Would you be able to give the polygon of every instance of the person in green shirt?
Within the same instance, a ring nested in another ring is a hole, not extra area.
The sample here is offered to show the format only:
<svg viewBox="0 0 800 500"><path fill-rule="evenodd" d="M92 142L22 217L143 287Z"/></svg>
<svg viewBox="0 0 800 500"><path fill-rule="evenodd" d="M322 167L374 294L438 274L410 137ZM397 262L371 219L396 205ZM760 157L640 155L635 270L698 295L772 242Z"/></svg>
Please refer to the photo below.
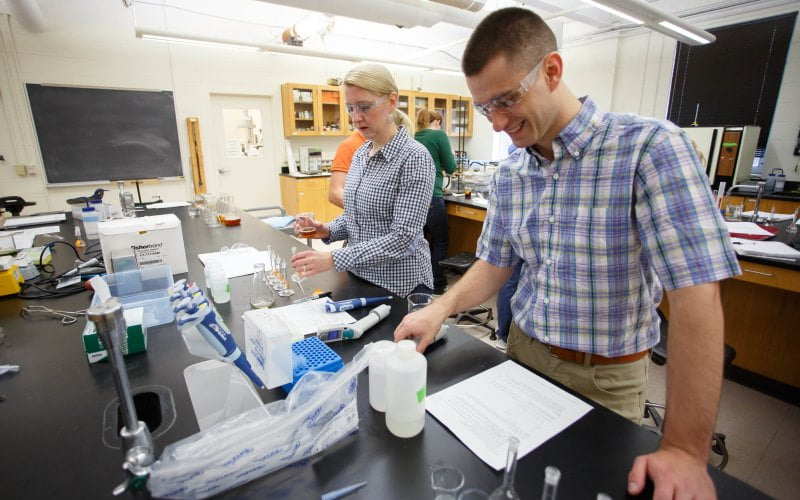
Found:
<svg viewBox="0 0 800 500"><path fill-rule="evenodd" d="M428 210L426 222L424 229L429 237L432 269L434 280L434 294L443 294L446 289L447 281L443 270L439 265L439 261L446 257L449 240L447 219L443 194L443 170L450 174L455 171L456 165L450 142L445 133L441 130L442 118L438 112L422 108L417 114L416 119L417 131L414 136L417 141L423 144L430 153L434 161L436 175L433 196Z"/></svg>

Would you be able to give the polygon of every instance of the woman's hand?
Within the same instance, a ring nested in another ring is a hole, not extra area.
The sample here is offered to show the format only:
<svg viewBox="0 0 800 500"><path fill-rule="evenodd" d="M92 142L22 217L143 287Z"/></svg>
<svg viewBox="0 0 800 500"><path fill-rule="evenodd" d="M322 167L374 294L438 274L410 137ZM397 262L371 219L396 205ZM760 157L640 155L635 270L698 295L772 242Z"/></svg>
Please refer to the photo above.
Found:
<svg viewBox="0 0 800 500"><path fill-rule="evenodd" d="M334 268L333 255L329 252L321 252L310 250L295 254L291 259L291 263L295 271L302 279Z"/></svg>
<svg viewBox="0 0 800 500"><path fill-rule="evenodd" d="M295 218L294 225L294 230L297 237L304 238L311 238L320 239L330 237L330 231L327 225L317 220L313 219L313 217L305 214L300 214Z"/></svg>

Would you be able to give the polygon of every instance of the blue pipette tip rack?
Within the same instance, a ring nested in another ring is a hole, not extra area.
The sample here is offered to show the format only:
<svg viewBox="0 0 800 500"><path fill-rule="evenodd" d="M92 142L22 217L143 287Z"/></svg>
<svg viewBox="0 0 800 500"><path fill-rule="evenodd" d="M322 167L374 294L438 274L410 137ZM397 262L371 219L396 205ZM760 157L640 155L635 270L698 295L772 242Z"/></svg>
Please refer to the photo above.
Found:
<svg viewBox="0 0 800 500"><path fill-rule="evenodd" d="M288 393L305 373L309 371L314 371L335 372L339 370L344 366L341 357L338 355L317 337L310 337L300 341L296 342L292 344L293 359L293 381L282 386L283 389Z"/></svg>

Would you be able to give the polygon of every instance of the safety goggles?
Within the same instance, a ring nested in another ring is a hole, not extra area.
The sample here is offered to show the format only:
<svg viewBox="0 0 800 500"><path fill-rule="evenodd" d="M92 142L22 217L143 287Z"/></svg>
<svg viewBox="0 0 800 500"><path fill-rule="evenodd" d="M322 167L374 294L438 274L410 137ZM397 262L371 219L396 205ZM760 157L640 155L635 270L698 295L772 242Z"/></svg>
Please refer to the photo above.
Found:
<svg viewBox="0 0 800 500"><path fill-rule="evenodd" d="M541 67L543 61L550 54L546 54L520 82L518 88L494 97L484 103L474 103L473 105L478 112L487 117L493 112L507 113L524 97L535 80Z"/></svg>

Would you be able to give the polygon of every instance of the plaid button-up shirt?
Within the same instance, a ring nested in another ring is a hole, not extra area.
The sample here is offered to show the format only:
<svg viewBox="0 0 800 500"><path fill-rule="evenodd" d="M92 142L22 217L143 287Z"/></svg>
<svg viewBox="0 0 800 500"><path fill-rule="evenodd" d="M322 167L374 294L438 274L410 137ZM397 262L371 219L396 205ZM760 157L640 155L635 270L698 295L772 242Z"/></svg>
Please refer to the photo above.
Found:
<svg viewBox="0 0 800 500"><path fill-rule="evenodd" d="M549 161L530 148L517 150L500 166L493 179L485 223L476 256L495 266L511 266L515 254L524 261L518 288L511 301L513 318L526 334L548 344L609 357L637 353L658 343L659 325L656 308L662 297L662 287L668 290L721 280L741 273L723 221L712 198L709 182L687 136L674 124L624 114L600 113L591 99L585 97L580 111L553 141L554 161Z"/></svg>
<svg viewBox="0 0 800 500"><path fill-rule="evenodd" d="M332 241L348 239L348 246L332 251L336 271L349 271L364 279L387 289L396 295L405 296L418 285L423 284L432 288L433 282L429 248L423 236L423 230L434 187L435 172L433 160L425 147L410 137L404 128L400 128L394 137L369 159L367 154L373 144L369 140L357 150L346 178L344 193L344 213L329 224Z"/></svg>

